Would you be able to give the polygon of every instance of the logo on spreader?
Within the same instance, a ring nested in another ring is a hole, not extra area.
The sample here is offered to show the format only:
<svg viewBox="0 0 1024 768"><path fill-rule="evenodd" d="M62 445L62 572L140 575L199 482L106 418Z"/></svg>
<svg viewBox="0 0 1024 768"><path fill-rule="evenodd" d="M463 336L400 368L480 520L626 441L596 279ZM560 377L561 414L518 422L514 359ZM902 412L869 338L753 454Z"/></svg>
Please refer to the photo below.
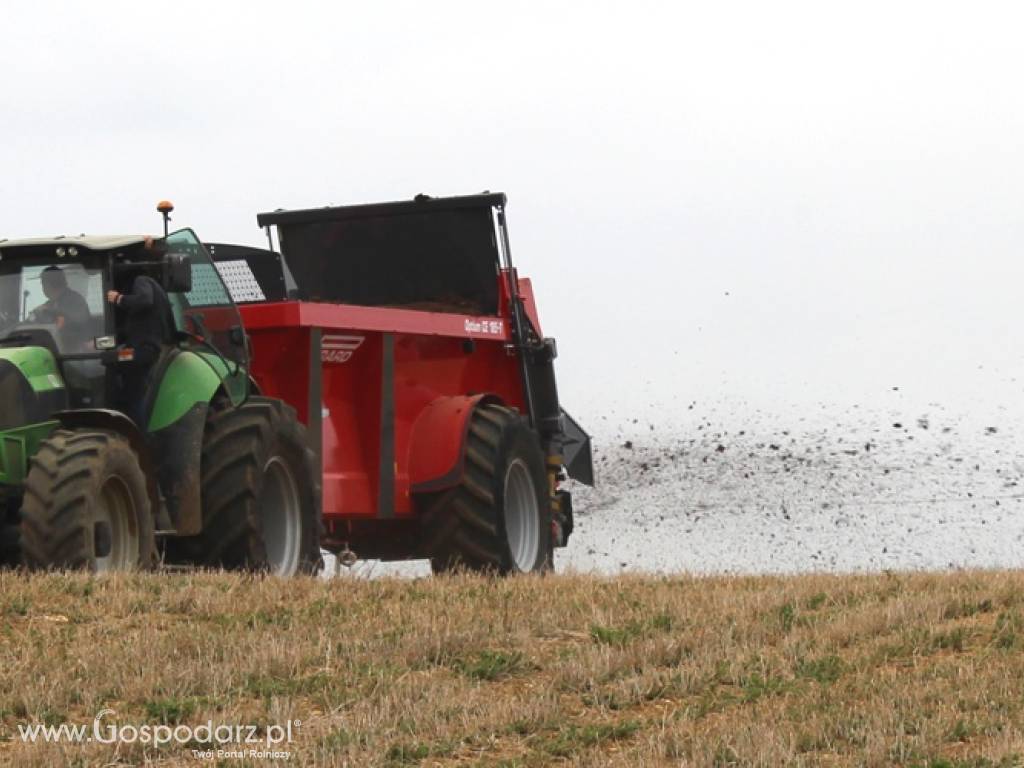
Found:
<svg viewBox="0 0 1024 768"><path fill-rule="evenodd" d="M346 363L365 340L365 336L345 335L323 335L321 357L323 363Z"/></svg>

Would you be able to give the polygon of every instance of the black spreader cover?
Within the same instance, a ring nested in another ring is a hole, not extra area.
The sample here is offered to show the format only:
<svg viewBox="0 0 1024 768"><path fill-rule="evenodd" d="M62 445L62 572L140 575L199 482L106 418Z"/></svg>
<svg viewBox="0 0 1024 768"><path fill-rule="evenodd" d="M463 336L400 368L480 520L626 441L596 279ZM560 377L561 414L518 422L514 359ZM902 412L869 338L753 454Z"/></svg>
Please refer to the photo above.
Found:
<svg viewBox="0 0 1024 768"><path fill-rule="evenodd" d="M453 198L421 198L414 201L266 213L258 215L260 226L277 225L282 254L296 283L300 300L370 306L392 306L455 311L473 314L496 314L498 307L498 280L499 260L492 207L504 204L504 195L485 195Z"/></svg>

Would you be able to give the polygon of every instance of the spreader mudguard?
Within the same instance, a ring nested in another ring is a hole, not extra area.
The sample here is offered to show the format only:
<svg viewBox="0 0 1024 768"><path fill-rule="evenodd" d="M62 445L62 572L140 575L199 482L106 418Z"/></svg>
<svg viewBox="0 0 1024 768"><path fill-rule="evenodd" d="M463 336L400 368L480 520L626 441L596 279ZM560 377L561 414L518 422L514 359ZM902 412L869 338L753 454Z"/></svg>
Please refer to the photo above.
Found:
<svg viewBox="0 0 1024 768"><path fill-rule="evenodd" d="M410 489L412 493L430 493L451 488L459 483L463 472L464 447L472 413L478 405L491 402L500 403L500 399L492 395L481 394L470 396L454 396L437 398L424 408L414 423L410 444L409 471Z"/></svg>

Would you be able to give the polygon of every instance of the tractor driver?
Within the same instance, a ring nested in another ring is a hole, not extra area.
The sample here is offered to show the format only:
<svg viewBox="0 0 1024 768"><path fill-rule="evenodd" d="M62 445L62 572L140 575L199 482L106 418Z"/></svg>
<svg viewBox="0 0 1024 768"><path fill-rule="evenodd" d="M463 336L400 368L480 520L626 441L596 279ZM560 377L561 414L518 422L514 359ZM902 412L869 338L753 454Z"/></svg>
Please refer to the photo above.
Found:
<svg viewBox="0 0 1024 768"><path fill-rule="evenodd" d="M82 295L68 287L67 278L63 270L57 266L49 266L43 270L40 276L43 292L48 300L31 313L32 319L38 322L51 322L57 326L63 352L79 352L87 345L89 334L90 311L87 302Z"/></svg>
<svg viewBox="0 0 1024 768"><path fill-rule="evenodd" d="M168 297L159 282L144 274L124 274L120 281L119 290L107 291L106 300L116 308L118 335L126 350L131 350L131 359L119 361L120 379L120 390L117 397L119 408L144 430L145 406L149 373L160 356L162 345L173 340L174 327L172 310ZM148 237L146 248L153 248Z"/></svg>

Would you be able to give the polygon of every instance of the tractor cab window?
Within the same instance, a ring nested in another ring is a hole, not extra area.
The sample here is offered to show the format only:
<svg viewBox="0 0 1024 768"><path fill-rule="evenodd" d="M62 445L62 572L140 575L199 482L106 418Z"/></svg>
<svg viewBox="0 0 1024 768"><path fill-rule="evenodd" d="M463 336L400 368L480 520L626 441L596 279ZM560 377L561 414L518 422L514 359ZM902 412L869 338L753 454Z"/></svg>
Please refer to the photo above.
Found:
<svg viewBox="0 0 1024 768"><path fill-rule="evenodd" d="M20 259L0 262L0 337L21 335L50 348L57 355L80 354L94 351L93 339L104 334L105 316L103 296L103 271L99 265Z"/></svg>
<svg viewBox="0 0 1024 768"><path fill-rule="evenodd" d="M188 293L170 293L169 297L178 329L206 340L225 358L245 368L248 364L242 321L239 312L206 249L191 230L186 229L170 234L165 240L167 252L187 256L191 264L192 288Z"/></svg>

